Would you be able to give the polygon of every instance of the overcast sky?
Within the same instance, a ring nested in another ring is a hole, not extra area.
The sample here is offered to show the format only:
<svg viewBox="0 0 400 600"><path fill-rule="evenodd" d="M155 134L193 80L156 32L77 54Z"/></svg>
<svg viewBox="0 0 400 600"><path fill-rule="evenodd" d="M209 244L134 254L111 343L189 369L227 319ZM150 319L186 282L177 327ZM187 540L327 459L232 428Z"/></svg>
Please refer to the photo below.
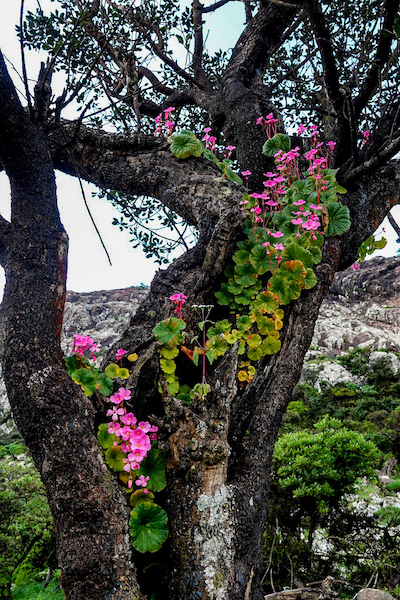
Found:
<svg viewBox="0 0 400 600"><path fill-rule="evenodd" d="M114 216L118 217L120 213L106 200L91 197L91 186L85 184L86 196L92 213L111 257L112 266L110 266L85 209L77 180L63 174L57 173L57 182L59 205L62 221L70 239L68 279L68 289L80 292L93 290L121 288L133 285L149 284L158 266L150 260L146 259L141 249L132 249L127 232L120 232L118 227L111 225ZM209 45L218 46L223 25L225 48L234 43L238 30L243 22L243 6L238 2L225 7L209 18L206 25L210 27ZM6 2L2 0L0 30L0 46L3 53L15 66L20 72L20 53L19 44L15 34L15 26L19 18L20 2L15 0ZM0 212L5 218L9 218L9 189L7 177L4 173L0 173ZM46 57L30 52L28 60L28 77L33 80L37 75L40 63ZM378 253L387 257L395 254L397 248L395 242L397 236L389 225L384 223L389 244L385 250ZM25 9L34 11L37 5L37 0L25 0ZM44 11L50 6L55 7L57 3L52 3L48 0L41 0L41 5ZM22 88L13 69L8 65L10 73L21 90ZM4 274L0 268L0 295L4 284ZM400 207L396 207L393 213L400 223ZM211 27L216 22L216 27ZM213 31L216 38L212 37Z"/></svg>

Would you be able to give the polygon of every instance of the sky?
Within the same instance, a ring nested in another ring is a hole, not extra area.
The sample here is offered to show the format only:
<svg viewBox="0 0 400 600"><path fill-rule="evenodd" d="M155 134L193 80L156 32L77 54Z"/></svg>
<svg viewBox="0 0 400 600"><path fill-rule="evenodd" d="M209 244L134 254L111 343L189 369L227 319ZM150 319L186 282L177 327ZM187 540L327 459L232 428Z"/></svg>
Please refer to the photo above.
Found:
<svg viewBox="0 0 400 600"><path fill-rule="evenodd" d="M84 183L86 198L95 221L111 257L112 267L110 265L85 208L77 179L57 172L57 184L59 207L62 221L69 237L69 261L67 287L71 290L82 292L105 289L114 289L143 284L149 285L159 266L146 257L141 249L133 249L129 241L130 234L112 225L113 216L119 218L120 214L106 199L92 198L94 187ZM207 44L212 47L219 47L221 27L223 23L224 46L233 45L243 22L243 5L238 1L208 15L206 29L210 28ZM0 25L0 49L20 72L20 48L15 32L15 25L19 19L20 1L2 2ZM9 218L10 204L10 197L8 181L5 173L0 173L0 212L5 218ZM395 242L397 236L386 220L383 225L388 243L387 247L376 254L384 256L393 256L397 249ZM40 61L46 58L35 52L28 55L27 65L29 78L34 80L39 70ZM30 10L34 11L37 5L37 0L25 0L25 11ZM4 272L0 267L0 298L4 284ZM392 212L400 224L400 207L395 207ZM15 72L11 67L10 72L19 88L22 88ZM49 0L40 0L43 10L52 5Z"/></svg>

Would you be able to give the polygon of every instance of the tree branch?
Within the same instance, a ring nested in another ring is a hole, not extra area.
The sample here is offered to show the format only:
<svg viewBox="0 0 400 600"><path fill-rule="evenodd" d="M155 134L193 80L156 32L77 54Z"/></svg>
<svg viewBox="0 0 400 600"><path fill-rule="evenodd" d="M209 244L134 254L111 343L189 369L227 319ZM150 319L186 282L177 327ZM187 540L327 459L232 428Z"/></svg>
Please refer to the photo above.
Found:
<svg viewBox="0 0 400 600"><path fill-rule="evenodd" d="M370 99L379 83L381 72L390 56L392 40L391 33L393 29L393 25L399 9L399 0L386 0L385 9L385 13L379 41L375 56L373 58L371 67L362 85L359 94L353 101L356 120L360 116L361 112Z"/></svg>
<svg viewBox="0 0 400 600"><path fill-rule="evenodd" d="M307 12L312 25L315 39L320 53L323 70L323 76L327 94L335 111L338 112L338 101L343 100L343 96L340 91L339 75L336 64L335 56L334 56L331 36L328 28L319 2L313 2L307 6Z"/></svg>
<svg viewBox="0 0 400 600"><path fill-rule="evenodd" d="M130 195L142 195L157 198L166 206L178 214L187 222L201 229L204 219L216 218L212 210L213 203L204 203L196 209L197 204L193 197L193 187L210 186L210 197L215 190L216 182L223 187L228 187L231 191L234 204L239 202L242 188L220 177L220 172L213 164L203 159L190 158L181 161L172 155L166 142L143 135L131 136L117 135L90 129L83 126L77 131L75 123L64 122L61 127L53 130L48 136L55 168L73 176L78 176L103 188L117 190Z"/></svg>
<svg viewBox="0 0 400 600"><path fill-rule="evenodd" d="M203 7L199 0L193 0L192 7L193 24L194 34L194 48L192 64L193 68L193 72L196 79L201 85L202 89L212 89L212 86L202 67L202 62L204 46L203 41L203 24L202 19Z"/></svg>
<svg viewBox="0 0 400 600"><path fill-rule="evenodd" d="M203 7L202 9L202 13L204 14L207 13L212 12L223 6L228 3L232 1L233 0L219 0L219 1L207 7Z"/></svg>
<svg viewBox="0 0 400 600"><path fill-rule="evenodd" d="M390 212L387 215L387 217L389 221L390 224L396 233L398 237L398 240L396 241L400 240L400 227Z"/></svg>
<svg viewBox="0 0 400 600"><path fill-rule="evenodd" d="M285 32L290 26L297 13L303 8L306 0L300 0L296 2L288 2L283 4L269 3L262 6L244 30L233 50L232 55L224 75L224 79L237 79L246 85L250 84L256 76L263 75L271 56L283 42Z"/></svg>

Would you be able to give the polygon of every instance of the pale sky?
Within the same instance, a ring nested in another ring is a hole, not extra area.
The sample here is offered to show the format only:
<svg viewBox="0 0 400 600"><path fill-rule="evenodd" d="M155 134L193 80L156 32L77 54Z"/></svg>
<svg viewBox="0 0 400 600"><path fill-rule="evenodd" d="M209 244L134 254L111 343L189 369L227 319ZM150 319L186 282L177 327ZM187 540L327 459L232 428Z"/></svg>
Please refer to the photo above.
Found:
<svg viewBox="0 0 400 600"><path fill-rule="evenodd" d="M71 177L57 173L57 182L59 205L62 221L70 239L68 278L68 289L80 292L104 289L113 289L127 287L132 285L149 284L155 272L160 267L146 257L141 249L133 249L129 241L130 236L111 224L114 216L118 218L121 214L105 199L92 198L91 193L92 187L85 183L86 197L92 213L114 265L110 266L86 211L77 180ZM215 47L220 44L221 23L223 24L224 48L235 42L238 28L243 22L243 6L239 1L222 8L214 14L207 15L207 26L211 26L208 44ZM1 0L0 39L1 50L20 72L20 50L14 27L19 18L20 2ZM9 218L9 189L7 177L4 173L0 173L0 212L5 218ZM385 225L388 246L378 254L385 256L395 255L397 248L395 242L397 236L386 221ZM28 78L35 79L38 73L40 61L46 58L36 53L29 53L28 66ZM37 5L36 0L25 0L25 12L29 10L34 11ZM41 0L41 5L44 11L49 6L55 7L56 3L51 4L49 0ZM393 209L393 214L400 224L400 206ZM4 273L0 267L0 296L4 283ZM15 74L8 64L11 74L18 87L23 89ZM213 23L217 23L217 27L212 27Z"/></svg>

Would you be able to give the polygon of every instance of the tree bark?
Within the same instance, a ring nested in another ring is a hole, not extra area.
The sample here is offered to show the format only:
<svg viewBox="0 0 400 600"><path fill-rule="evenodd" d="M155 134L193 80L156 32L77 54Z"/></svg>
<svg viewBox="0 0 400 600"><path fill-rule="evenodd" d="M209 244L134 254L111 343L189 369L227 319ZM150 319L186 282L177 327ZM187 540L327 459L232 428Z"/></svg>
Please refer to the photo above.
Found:
<svg viewBox="0 0 400 600"><path fill-rule="evenodd" d="M128 534L126 505L117 483L106 467L94 431L94 411L89 401L67 375L62 358L60 338L65 296L68 239L58 216L54 171L47 144L41 132L24 113L0 54L0 155L11 184L12 213L1 255L7 279L1 311L2 324L1 359L3 374L15 421L30 451L44 483L53 515L62 583L67 598L73 600L93 599L134 600L141 598L133 569Z"/></svg>

